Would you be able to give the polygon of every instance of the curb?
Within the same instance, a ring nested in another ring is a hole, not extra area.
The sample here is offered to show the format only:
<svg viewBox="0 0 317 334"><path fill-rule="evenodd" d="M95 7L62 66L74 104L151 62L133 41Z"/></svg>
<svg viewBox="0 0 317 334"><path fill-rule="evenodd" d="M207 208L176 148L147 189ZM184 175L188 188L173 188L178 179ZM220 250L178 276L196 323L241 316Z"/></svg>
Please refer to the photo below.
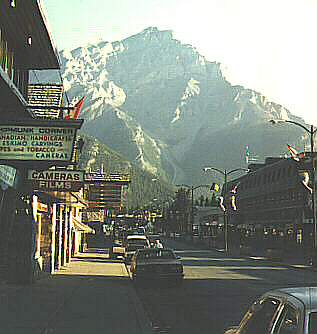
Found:
<svg viewBox="0 0 317 334"><path fill-rule="evenodd" d="M131 296L131 302L134 306L135 314L135 316L137 320L141 331L140 334L153 334L154 332L153 328L153 324L147 312L139 298L132 285L130 286ZM127 268L125 264L124 267L126 272L126 276L131 280L131 278Z"/></svg>
<svg viewBox="0 0 317 334"><path fill-rule="evenodd" d="M253 260L264 261L268 263L286 267L289 268L299 270L308 270L313 272L317 272L317 268L307 265L303 265L291 264L283 262L276 261L272 261L265 257L261 259L254 259L255 256L233 255L235 254L229 253L228 256L235 256L239 258L243 258ZM187 244L189 244L199 249L204 250L214 251L220 253L225 254L224 250L223 249L215 248L210 249L208 248L203 248L199 247L199 245L194 244L187 240L181 240L181 242L183 242ZM177 241L179 240L175 240L171 238L172 240Z"/></svg>

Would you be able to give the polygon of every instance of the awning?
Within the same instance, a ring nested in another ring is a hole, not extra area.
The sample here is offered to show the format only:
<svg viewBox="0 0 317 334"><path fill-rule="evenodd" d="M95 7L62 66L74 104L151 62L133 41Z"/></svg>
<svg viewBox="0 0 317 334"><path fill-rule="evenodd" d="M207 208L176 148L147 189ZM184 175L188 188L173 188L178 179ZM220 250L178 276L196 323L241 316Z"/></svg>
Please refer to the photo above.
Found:
<svg viewBox="0 0 317 334"><path fill-rule="evenodd" d="M95 230L93 229L89 226L81 222L73 217L72 218L72 225L76 231L81 232L89 233L94 234L95 234Z"/></svg>

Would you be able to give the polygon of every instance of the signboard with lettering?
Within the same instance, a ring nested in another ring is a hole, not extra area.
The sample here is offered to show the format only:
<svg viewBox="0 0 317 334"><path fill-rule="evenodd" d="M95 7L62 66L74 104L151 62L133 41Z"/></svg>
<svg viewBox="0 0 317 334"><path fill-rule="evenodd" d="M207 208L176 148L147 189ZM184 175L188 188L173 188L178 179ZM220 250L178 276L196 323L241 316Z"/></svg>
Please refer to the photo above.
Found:
<svg viewBox="0 0 317 334"><path fill-rule="evenodd" d="M62 162L71 162L74 144L76 136L77 129L81 127L83 120L34 120L15 121L1 122L0 127L0 160L11 161L31 161Z"/></svg>
<svg viewBox="0 0 317 334"><path fill-rule="evenodd" d="M5 183L11 187L15 186L14 185L16 174L17 170L15 168L5 165L0 165L0 180Z"/></svg>
<svg viewBox="0 0 317 334"><path fill-rule="evenodd" d="M55 191L68 192L72 191L74 192L78 191L82 188L84 179L84 171L64 170L48 170L44 171L28 170L28 181L30 182L33 189L44 191Z"/></svg>

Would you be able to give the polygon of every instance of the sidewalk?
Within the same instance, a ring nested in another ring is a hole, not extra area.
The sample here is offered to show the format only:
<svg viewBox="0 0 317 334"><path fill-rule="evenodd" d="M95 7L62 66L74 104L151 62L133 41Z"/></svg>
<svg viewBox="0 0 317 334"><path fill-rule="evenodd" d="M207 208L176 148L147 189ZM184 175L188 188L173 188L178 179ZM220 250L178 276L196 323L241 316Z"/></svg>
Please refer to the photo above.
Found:
<svg viewBox="0 0 317 334"><path fill-rule="evenodd" d="M90 249L73 260L67 266L48 278L40 280L29 286L18 286L0 285L0 333L7 334L85 334L89 333L94 334L106 333L123 334L127 333L136 334L153 334L150 321L132 286L123 262L110 260L104 249Z"/></svg>
<svg viewBox="0 0 317 334"><path fill-rule="evenodd" d="M229 255L238 258L249 258L255 260L260 260L265 261L287 267L291 268L302 269L306 269L317 272L317 268L311 266L306 259L304 259L302 255L297 256L293 254L288 253L284 254L283 259L279 261L274 261L268 258L265 250L252 249L250 255L242 254L240 253L240 249L239 245L234 245L230 244L229 251ZM219 247L211 248L204 244L197 242L192 242L190 238L186 240L182 239L178 241L180 241L194 246L201 249L207 249L219 252L224 253L224 249Z"/></svg>

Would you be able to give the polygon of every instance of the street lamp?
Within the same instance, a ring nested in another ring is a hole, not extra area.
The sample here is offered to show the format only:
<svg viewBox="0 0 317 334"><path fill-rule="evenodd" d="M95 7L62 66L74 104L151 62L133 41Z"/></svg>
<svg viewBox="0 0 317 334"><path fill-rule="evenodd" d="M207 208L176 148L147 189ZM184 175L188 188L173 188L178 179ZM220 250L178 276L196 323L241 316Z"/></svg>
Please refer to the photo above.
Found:
<svg viewBox="0 0 317 334"><path fill-rule="evenodd" d="M205 167L204 166L203 171L206 172L210 170L213 170L218 172L224 176L223 193L225 197L227 184L227 176L237 171L243 171L248 172L251 170L244 168L239 168L228 171L225 169L226 170L221 170L217 168L213 167ZM228 228L227 215L227 211L225 210L223 211L224 215L223 217L224 219L224 247L225 252L228 252Z"/></svg>
<svg viewBox="0 0 317 334"><path fill-rule="evenodd" d="M311 151L310 150L311 156L311 169L312 191L312 195L313 227L314 231L313 246L313 253L312 260L313 266L317 266L317 229L316 208L315 197L316 192L315 185L315 168L313 156L314 154L314 135L316 134L317 128L315 128L315 130L313 125L310 126L310 129L299 123L295 121L278 119L278 120L271 119L269 122L275 125L279 123L290 123L300 127L306 131L310 135Z"/></svg>
<svg viewBox="0 0 317 334"><path fill-rule="evenodd" d="M199 189L197 188L205 187L209 188L210 187L209 185L205 185L193 186L185 184L180 184L182 185L175 185L178 187L185 187L191 190L191 236L192 234L194 222L194 190Z"/></svg>

